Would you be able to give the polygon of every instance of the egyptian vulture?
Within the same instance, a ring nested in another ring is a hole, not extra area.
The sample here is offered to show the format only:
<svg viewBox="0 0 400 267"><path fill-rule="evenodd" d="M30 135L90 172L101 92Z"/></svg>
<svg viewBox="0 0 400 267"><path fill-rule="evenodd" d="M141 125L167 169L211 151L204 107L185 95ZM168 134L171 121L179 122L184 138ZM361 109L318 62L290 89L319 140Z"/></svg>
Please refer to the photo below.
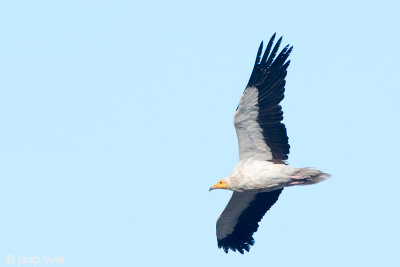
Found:
<svg viewBox="0 0 400 267"><path fill-rule="evenodd" d="M238 138L239 152L239 161L231 174L210 188L210 191L214 189L227 189L233 191L232 197L217 221L216 228L218 247L223 249L226 253L230 250L239 252L243 254L244 250L248 251L254 243L253 235L258 229L258 224L264 215L278 199L284 187L296 185L303 185L314 184L327 179L331 176L313 168L294 168L284 162L288 159L289 149L288 138L285 126L282 122L283 112L279 102L284 98L285 84L285 79L290 61L287 60L293 48L288 45L276 56L281 43L282 37L273 45L275 34L271 37L262 57L263 42L261 42L256 58L255 64L247 86L241 98L234 117L234 124Z"/></svg>

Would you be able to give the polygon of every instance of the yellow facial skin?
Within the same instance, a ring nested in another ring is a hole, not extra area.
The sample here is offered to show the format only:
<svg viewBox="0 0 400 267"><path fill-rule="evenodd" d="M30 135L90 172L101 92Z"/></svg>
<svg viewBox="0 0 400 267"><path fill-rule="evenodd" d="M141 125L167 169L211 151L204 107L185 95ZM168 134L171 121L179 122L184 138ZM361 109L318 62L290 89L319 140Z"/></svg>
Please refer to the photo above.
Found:
<svg viewBox="0 0 400 267"><path fill-rule="evenodd" d="M212 186L209 190L210 191L214 189L229 189L227 184L225 180L223 179L221 180L216 184Z"/></svg>

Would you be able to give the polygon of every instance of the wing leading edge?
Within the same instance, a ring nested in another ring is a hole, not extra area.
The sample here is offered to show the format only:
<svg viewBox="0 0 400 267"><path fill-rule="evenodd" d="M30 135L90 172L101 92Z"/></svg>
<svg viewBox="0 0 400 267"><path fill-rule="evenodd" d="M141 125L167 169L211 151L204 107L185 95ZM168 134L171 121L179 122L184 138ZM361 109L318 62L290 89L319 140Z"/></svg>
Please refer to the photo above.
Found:
<svg viewBox="0 0 400 267"><path fill-rule="evenodd" d="M239 148L239 160L245 160L251 158L258 160L268 160L282 162L288 158L290 148L285 125L281 122L283 119L283 112L280 103L284 97L285 85L285 79L290 61L287 60L293 48L288 45L282 49L276 58L275 58L282 40L282 36L272 48L275 37L275 33L271 38L262 57L263 41L260 45L253 70L234 117L234 123L238 138Z"/></svg>
<svg viewBox="0 0 400 267"><path fill-rule="evenodd" d="M249 251L250 247L254 244L253 234L257 231L260 222L264 215L274 204L278 200L279 196L283 189L284 188L268 192L257 193L251 192L234 192L228 204L218 219L216 228L217 232L218 247L223 248L226 253L228 253L229 249L236 251L236 250L243 254L244 250Z"/></svg>
<svg viewBox="0 0 400 267"><path fill-rule="evenodd" d="M282 40L282 36L273 47L275 33L268 43L262 56L263 42L261 42L257 55L254 67L247 86L240 101L234 117L234 123L237 134L239 146L239 160L264 160L282 164L288 157L290 147L288 141L286 126L282 123L283 113L280 103L284 97L286 74L291 60L287 60L293 48L288 45L276 56ZM228 204L217 221L217 234L218 246L226 252L230 249L242 253L249 250L254 243L253 235L258 229L258 224L266 213L277 201L283 189L279 189L274 191L258 193L250 192L234 192Z"/></svg>

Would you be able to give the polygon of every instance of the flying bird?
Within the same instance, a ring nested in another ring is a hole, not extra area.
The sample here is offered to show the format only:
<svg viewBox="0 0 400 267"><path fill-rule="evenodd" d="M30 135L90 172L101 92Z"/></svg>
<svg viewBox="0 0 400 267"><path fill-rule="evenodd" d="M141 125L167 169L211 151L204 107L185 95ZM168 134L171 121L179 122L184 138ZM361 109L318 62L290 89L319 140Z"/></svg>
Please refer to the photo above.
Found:
<svg viewBox="0 0 400 267"><path fill-rule="evenodd" d="M254 242L253 234L257 231L259 223L264 215L278 199L284 187L299 185L305 185L314 184L327 179L331 176L314 168L295 168L290 166L285 162L288 158L290 148L286 128L282 122L283 118L283 113L280 103L284 97L285 85L285 79L290 60L287 60L294 46L286 45L277 56L278 49L281 43L282 37L273 45L276 34L274 34L268 43L263 55L263 41L259 47L254 67L247 85L238 105L234 118L234 124L237 134L239 149L239 161L231 174L214 185L209 189L227 189L233 191L231 199L217 221L216 228L218 247L223 249L226 253L230 250L239 252L243 254L244 250L249 251Z"/></svg>

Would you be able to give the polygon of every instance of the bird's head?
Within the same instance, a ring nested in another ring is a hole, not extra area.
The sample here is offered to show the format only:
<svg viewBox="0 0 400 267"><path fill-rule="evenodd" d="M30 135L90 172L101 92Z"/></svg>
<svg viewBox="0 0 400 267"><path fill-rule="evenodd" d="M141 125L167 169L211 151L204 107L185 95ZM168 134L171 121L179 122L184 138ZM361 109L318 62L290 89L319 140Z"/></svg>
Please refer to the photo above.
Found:
<svg viewBox="0 0 400 267"><path fill-rule="evenodd" d="M211 187L210 187L209 191L210 191L214 189L229 189L229 187L227 183L226 179L221 179L220 181Z"/></svg>

